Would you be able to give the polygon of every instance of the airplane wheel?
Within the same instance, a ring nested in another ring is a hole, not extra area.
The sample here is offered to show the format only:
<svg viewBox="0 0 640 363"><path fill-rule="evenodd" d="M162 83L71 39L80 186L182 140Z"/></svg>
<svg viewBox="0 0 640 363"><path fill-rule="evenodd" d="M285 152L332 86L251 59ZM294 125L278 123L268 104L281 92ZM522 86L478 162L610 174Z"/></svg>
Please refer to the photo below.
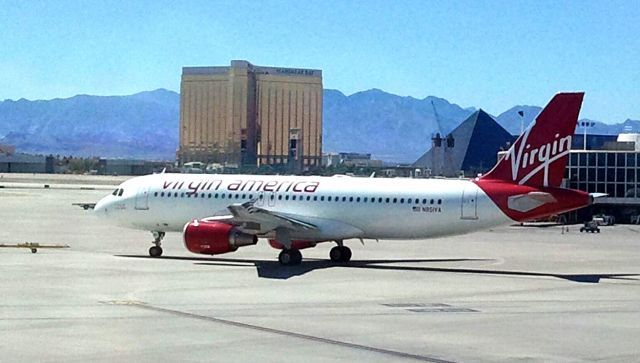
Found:
<svg viewBox="0 0 640 363"><path fill-rule="evenodd" d="M348 247L344 246L334 246L330 251L330 259L334 262L347 262L351 259L352 255L351 251Z"/></svg>
<svg viewBox="0 0 640 363"><path fill-rule="evenodd" d="M283 249L280 253L278 257L279 262L283 265L289 266L292 265L296 265L300 264L302 259L302 255L300 251L296 249Z"/></svg>
<svg viewBox="0 0 640 363"><path fill-rule="evenodd" d="M152 257L159 257L162 255L163 251L161 247L157 246L152 246L149 250L149 255Z"/></svg>
<svg viewBox="0 0 640 363"><path fill-rule="evenodd" d="M351 250L347 247L346 246L342 246L343 253L342 254L342 258L341 262L347 262L351 260L352 254Z"/></svg>
<svg viewBox="0 0 640 363"><path fill-rule="evenodd" d="M33 253L37 253L37 249L36 248L32 248L31 251Z"/></svg>

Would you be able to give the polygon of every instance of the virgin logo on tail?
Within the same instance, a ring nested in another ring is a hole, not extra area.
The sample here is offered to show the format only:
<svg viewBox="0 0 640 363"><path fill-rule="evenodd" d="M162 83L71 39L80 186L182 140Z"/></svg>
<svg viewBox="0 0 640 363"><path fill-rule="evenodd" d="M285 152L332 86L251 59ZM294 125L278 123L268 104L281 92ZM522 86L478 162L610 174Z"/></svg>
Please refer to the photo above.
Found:
<svg viewBox="0 0 640 363"><path fill-rule="evenodd" d="M522 185L559 187L561 183L566 166L567 158L570 148L584 93L560 93L555 96L536 118L530 126L511 147L504 158L500 160L492 170L481 178L487 180L499 180Z"/></svg>
<svg viewBox="0 0 640 363"><path fill-rule="evenodd" d="M548 142L538 147L533 147L528 142L529 135L535 124L535 120L525 132L509 150L505 156L505 160L510 160L511 171L512 175L512 181L516 182L519 184L524 184L539 172L544 171L543 178L543 186L549 186L549 167L552 163L561 158L569 153L572 139L572 135L567 135L561 138L559 133L555 133L553 142ZM536 164L536 166L525 175L520 178L521 171L524 171Z"/></svg>

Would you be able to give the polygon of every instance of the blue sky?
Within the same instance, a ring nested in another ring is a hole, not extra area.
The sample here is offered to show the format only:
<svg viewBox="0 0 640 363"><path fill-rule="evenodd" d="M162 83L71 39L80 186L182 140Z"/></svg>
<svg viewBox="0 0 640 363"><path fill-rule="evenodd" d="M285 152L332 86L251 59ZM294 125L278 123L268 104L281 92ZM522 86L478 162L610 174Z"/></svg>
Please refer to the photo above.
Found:
<svg viewBox="0 0 640 363"><path fill-rule="evenodd" d="M245 59L255 64L323 69L324 87L337 89L347 94L374 88L401 95L422 98L433 94L465 107L476 106L496 115L517 104L543 105L557 92L563 90L584 90L586 94L581 116L610 123L640 118L640 1L275 1L271 2L249 1L12 1L0 0L0 99L45 99L69 97L78 94L117 95L162 88L178 91L182 66L207 65L227 65L231 59Z"/></svg>

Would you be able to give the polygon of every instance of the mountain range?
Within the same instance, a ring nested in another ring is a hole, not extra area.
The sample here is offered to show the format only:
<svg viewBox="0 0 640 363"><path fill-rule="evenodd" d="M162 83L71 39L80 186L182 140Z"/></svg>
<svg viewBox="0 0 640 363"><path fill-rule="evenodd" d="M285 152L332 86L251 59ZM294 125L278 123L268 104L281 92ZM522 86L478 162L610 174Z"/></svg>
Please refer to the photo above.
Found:
<svg viewBox="0 0 640 363"><path fill-rule="evenodd" d="M115 158L174 159L178 143L180 95L172 91L159 89L127 96L98 96L80 95L65 99L31 101L23 99L0 101L0 144L14 145L19 152L84 156L97 156ZM430 147L432 135L436 133L447 134L475 111L474 107L465 108L441 98L430 96L423 99L399 96L376 89L360 92L347 96L336 90L325 89L323 104L323 152L356 152L371 153L376 158L391 162L413 162ZM542 109L537 106L515 106L493 118L514 135L520 132L521 119L517 111L524 111L523 123L525 127ZM640 131L640 121L628 120L622 123L610 124L594 121L595 125L587 132L598 134L615 134L630 130Z"/></svg>

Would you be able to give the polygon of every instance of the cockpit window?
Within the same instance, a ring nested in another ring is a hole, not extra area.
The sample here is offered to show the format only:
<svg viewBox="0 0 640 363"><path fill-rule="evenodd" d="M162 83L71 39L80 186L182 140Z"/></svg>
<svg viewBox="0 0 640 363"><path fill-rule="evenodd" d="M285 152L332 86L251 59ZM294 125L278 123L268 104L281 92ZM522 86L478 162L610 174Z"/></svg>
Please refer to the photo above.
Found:
<svg viewBox="0 0 640 363"><path fill-rule="evenodd" d="M119 189L117 189L113 191L112 195L117 196L117 195L119 191Z"/></svg>
<svg viewBox="0 0 640 363"><path fill-rule="evenodd" d="M123 195L123 191L125 190L121 189L120 189L118 193L118 196L122 196Z"/></svg>

